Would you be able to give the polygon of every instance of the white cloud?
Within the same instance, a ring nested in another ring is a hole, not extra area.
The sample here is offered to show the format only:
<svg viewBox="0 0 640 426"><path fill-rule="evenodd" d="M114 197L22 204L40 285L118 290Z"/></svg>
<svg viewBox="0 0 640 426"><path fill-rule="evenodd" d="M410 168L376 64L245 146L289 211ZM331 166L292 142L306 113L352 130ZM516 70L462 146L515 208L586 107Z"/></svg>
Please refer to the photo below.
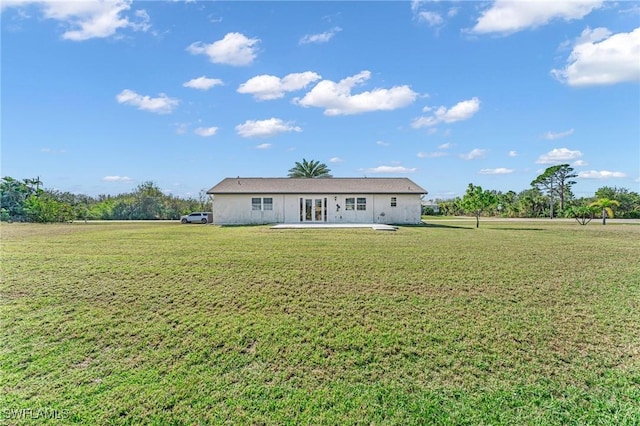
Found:
<svg viewBox="0 0 640 426"><path fill-rule="evenodd" d="M467 153L463 154L460 154L460 157L465 160L471 160L484 157L488 151L485 149L480 149L476 148Z"/></svg>
<svg viewBox="0 0 640 426"><path fill-rule="evenodd" d="M131 9L132 0L98 1L85 1L27 0L25 1L2 1L2 8L25 6L31 4L41 7L45 18L62 22L66 28L61 38L68 40L82 41L94 38L105 38L115 35L119 29L129 28L135 31L147 31L150 27L148 14L143 10L137 10L129 17L124 14Z"/></svg>
<svg viewBox="0 0 640 426"><path fill-rule="evenodd" d="M510 152L509 150L508 156L511 157L517 157L519 155L516 150L511 150Z"/></svg>
<svg viewBox="0 0 640 426"><path fill-rule="evenodd" d="M109 182L129 182L133 181L133 179L129 177L125 176L106 176L102 178L102 181Z"/></svg>
<svg viewBox="0 0 640 426"><path fill-rule="evenodd" d="M578 160L573 163L572 162L572 166L577 167L583 167L588 165L588 163L586 161L582 160Z"/></svg>
<svg viewBox="0 0 640 426"><path fill-rule="evenodd" d="M148 31L151 27L150 21L150 17L146 11L142 9L134 11L134 17L139 18L139 22L130 23L130 27L137 31L144 31L144 32Z"/></svg>
<svg viewBox="0 0 640 426"><path fill-rule="evenodd" d="M257 45L261 39L253 38L248 38L241 33L233 32L225 35L223 39L214 42L210 44L205 44L201 42L196 42L187 47L187 51L192 54L203 54L207 55L212 63L232 65L235 66L243 66L250 65L257 56Z"/></svg>
<svg viewBox="0 0 640 426"><path fill-rule="evenodd" d="M204 76L200 76L202 77L195 78L184 83L182 86L199 90L207 90L218 85L223 85L223 81L219 79L209 78Z"/></svg>
<svg viewBox="0 0 640 426"><path fill-rule="evenodd" d="M395 86L390 89L383 89L379 88L353 95L351 91L354 86L361 84L369 79L371 72L363 71L355 75L341 80L337 83L329 80L320 81L315 87L302 98L294 98L294 103L304 107L317 107L325 109L324 114L329 116L358 114L364 112L393 110L404 107L414 102L418 94L410 89L409 86Z"/></svg>
<svg viewBox="0 0 640 426"><path fill-rule="evenodd" d="M369 168L364 171L367 173L371 173L378 174L376 173L385 174L400 174L413 173L417 171L417 168L408 168L401 166L380 166L373 168Z"/></svg>
<svg viewBox="0 0 640 426"><path fill-rule="evenodd" d="M476 97L460 102L448 109L441 105L432 115L420 117L413 120L412 125L413 128L431 127L443 122L446 123L450 123L470 119L480 108L480 100ZM425 109L423 111L429 112L433 110L433 108Z"/></svg>
<svg viewBox="0 0 640 426"><path fill-rule="evenodd" d="M449 149L454 146L452 143L445 143L438 146L438 149Z"/></svg>
<svg viewBox="0 0 640 426"><path fill-rule="evenodd" d="M601 179L618 178L622 178L626 177L626 174L621 172L614 172L605 170L599 171L593 170L588 171L580 172L578 174L578 178L591 179Z"/></svg>
<svg viewBox="0 0 640 426"><path fill-rule="evenodd" d="M218 127L199 127L194 130L194 133L200 136L204 137L208 137L213 136L217 133L218 129Z"/></svg>
<svg viewBox="0 0 640 426"><path fill-rule="evenodd" d="M256 149L264 150L269 149L272 147L272 144L268 143L264 143L256 146Z"/></svg>
<svg viewBox="0 0 640 426"><path fill-rule="evenodd" d="M631 5L629 8L620 10L619 11L618 13L623 14L640 15L640 5L634 4L635 5Z"/></svg>
<svg viewBox="0 0 640 426"><path fill-rule="evenodd" d="M331 40L338 32L343 30L339 27L335 27L330 30L322 33L317 34L305 35L299 40L299 44L316 44L325 43Z"/></svg>
<svg viewBox="0 0 640 426"><path fill-rule="evenodd" d="M444 21L442 17L439 13L430 11L421 11L416 14L418 21L425 22L430 26L436 26L441 25Z"/></svg>
<svg viewBox="0 0 640 426"><path fill-rule="evenodd" d="M49 154L62 154L66 153L66 150L64 149L56 149L48 148L44 147L46 148L41 148L40 151L41 152Z"/></svg>
<svg viewBox="0 0 640 426"><path fill-rule="evenodd" d="M257 137L271 137L282 133L295 132L301 132L302 128L283 122L281 119L272 118L265 120L248 120L243 124L237 125L235 128L238 134L239 135L246 138Z"/></svg>
<svg viewBox="0 0 640 426"><path fill-rule="evenodd" d="M571 135L575 132L573 128L563 132L554 132L548 131L544 136L545 139L549 140L553 140L563 138Z"/></svg>
<svg viewBox="0 0 640 426"><path fill-rule="evenodd" d="M603 6L604 0L565 0L543 1L528 1L496 0L489 9L484 11L471 31L478 34L495 33L508 34L527 29L542 26L555 19L561 19L569 21L583 18L594 10Z"/></svg>
<svg viewBox="0 0 640 426"><path fill-rule="evenodd" d="M179 135L186 134L188 130L189 124L190 123L174 123L173 125L175 128L175 133Z"/></svg>
<svg viewBox="0 0 640 426"><path fill-rule="evenodd" d="M551 74L561 82L573 86L605 85L626 82L633 82L640 81L640 27L628 33L613 34L605 28L585 29L575 44L572 51L567 60L567 65L561 69L552 69Z"/></svg>
<svg viewBox="0 0 640 426"><path fill-rule="evenodd" d="M391 145L389 142L385 142L385 141L380 140L375 142L377 143L376 144L380 146L387 147Z"/></svg>
<svg viewBox="0 0 640 426"><path fill-rule="evenodd" d="M454 18L459 12L459 7L451 7L447 8L443 6L438 5L439 1L413 1L411 4L411 8L414 20L425 23L431 27L439 27L445 24L445 16L448 18ZM432 10L425 10L427 6ZM434 9L439 9L438 11L434 11Z"/></svg>
<svg viewBox="0 0 640 426"><path fill-rule="evenodd" d="M309 71L301 73L295 73L289 74L282 78L269 75L263 75L255 76L239 86L236 92L246 94L252 94L255 99L262 100L270 100L282 98L286 92L296 91L304 88L313 82L318 80L322 77L314 72Z"/></svg>
<svg viewBox="0 0 640 426"><path fill-rule="evenodd" d="M333 157L329 159L330 164L331 163L340 163L345 161L342 158L338 157Z"/></svg>
<svg viewBox="0 0 640 426"><path fill-rule="evenodd" d="M581 157L582 153L577 150L570 150L566 148L556 148L546 154L540 156L536 162L536 163L541 164L558 164L566 162L571 160L575 160Z"/></svg>
<svg viewBox="0 0 640 426"><path fill-rule="evenodd" d="M514 172L514 169L504 168L497 168L493 169L482 169L478 172L481 174L490 175L495 175L510 174Z"/></svg>
<svg viewBox="0 0 640 426"><path fill-rule="evenodd" d="M158 97L154 98L147 96L140 95L133 91L128 89L125 89L115 97L119 103L135 106L139 109L161 114L171 113L174 108L179 104L179 100L169 97L162 92Z"/></svg>
<svg viewBox="0 0 640 426"><path fill-rule="evenodd" d="M437 158L445 156L448 156L448 153L439 151L440 152L418 152L417 155L420 158Z"/></svg>

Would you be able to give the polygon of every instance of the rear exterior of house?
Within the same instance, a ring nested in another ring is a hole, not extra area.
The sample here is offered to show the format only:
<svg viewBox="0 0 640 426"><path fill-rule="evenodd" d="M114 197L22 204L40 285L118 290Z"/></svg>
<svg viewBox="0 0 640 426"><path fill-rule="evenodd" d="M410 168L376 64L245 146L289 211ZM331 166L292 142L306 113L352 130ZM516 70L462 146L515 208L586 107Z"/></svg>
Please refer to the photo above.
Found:
<svg viewBox="0 0 640 426"><path fill-rule="evenodd" d="M221 225L234 224L309 223L369 223L392 224L418 224L421 219L421 197L428 192L407 178L226 178L206 192L212 197L213 215L213 223Z"/></svg>

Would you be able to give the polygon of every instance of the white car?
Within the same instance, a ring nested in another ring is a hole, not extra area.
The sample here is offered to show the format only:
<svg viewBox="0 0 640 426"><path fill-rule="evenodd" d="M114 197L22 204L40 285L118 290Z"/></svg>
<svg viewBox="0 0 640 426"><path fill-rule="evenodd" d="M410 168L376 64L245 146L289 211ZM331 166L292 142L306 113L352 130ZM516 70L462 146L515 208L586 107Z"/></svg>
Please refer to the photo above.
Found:
<svg viewBox="0 0 640 426"><path fill-rule="evenodd" d="M204 224L212 222L212 212L194 212L188 215L181 216L181 224L194 223L200 223Z"/></svg>

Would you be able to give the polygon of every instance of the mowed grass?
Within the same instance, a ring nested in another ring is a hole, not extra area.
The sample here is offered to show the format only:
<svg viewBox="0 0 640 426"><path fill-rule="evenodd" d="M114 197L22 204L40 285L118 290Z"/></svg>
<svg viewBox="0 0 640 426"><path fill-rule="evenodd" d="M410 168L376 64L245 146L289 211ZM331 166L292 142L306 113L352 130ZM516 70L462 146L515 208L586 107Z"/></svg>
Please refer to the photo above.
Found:
<svg viewBox="0 0 640 426"><path fill-rule="evenodd" d="M472 222L437 222L429 226L402 227L396 232L349 229L272 230L267 227L224 227L151 223L31 225L5 224L1 226L0 334L0 416L8 423L147 424L492 424L583 424L640 425L640 225L581 225L563 222L483 222L478 230ZM67 418L47 420L11 417L9 409L58 409Z"/></svg>

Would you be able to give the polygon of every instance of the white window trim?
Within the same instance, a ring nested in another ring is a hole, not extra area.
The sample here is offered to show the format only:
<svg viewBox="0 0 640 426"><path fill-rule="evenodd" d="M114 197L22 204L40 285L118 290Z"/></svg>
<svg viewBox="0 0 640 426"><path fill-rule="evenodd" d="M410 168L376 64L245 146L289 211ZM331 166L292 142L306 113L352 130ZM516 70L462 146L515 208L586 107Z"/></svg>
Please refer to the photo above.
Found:
<svg viewBox="0 0 640 426"><path fill-rule="evenodd" d="M273 197L251 197L251 201L252 211L273 211ZM271 199L271 203L265 203L266 198L267 199ZM266 210L265 206L267 205L271 206L271 208ZM259 200L259 205L258 203L254 203L254 200Z"/></svg>
<svg viewBox="0 0 640 426"><path fill-rule="evenodd" d="M345 211L355 211L356 209L356 197L346 197L345 200ZM353 204L349 204L348 200L353 200Z"/></svg>
<svg viewBox="0 0 640 426"><path fill-rule="evenodd" d="M365 197L357 197L356 200L356 211L366 211L367 209L367 198ZM364 200L362 203L361 200Z"/></svg>

